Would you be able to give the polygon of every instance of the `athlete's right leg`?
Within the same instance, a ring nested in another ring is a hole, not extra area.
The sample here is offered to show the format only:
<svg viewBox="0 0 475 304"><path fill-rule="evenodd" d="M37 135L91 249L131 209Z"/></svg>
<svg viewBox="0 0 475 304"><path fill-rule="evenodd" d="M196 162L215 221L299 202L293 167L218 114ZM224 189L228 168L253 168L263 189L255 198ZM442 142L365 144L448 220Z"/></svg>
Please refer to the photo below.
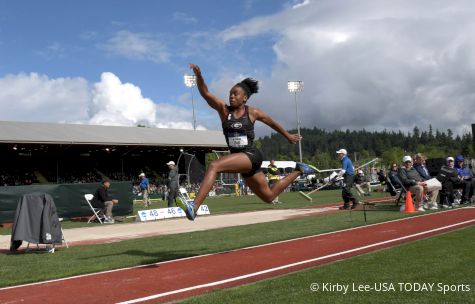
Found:
<svg viewBox="0 0 475 304"><path fill-rule="evenodd" d="M258 172L252 176L244 179L248 185L255 194L266 203L270 203L294 181L297 177L301 175L301 171L295 170L282 179L277 182L270 188L263 172Z"/></svg>
<svg viewBox="0 0 475 304"><path fill-rule="evenodd" d="M181 208L184 210L189 220L194 220L196 212L208 195L213 186L216 181L217 174L221 172L238 173L249 172L252 168L252 164L248 156L243 153L235 153L233 154L227 155L214 161L209 165L194 201L193 204L188 204L180 199L177 204Z"/></svg>

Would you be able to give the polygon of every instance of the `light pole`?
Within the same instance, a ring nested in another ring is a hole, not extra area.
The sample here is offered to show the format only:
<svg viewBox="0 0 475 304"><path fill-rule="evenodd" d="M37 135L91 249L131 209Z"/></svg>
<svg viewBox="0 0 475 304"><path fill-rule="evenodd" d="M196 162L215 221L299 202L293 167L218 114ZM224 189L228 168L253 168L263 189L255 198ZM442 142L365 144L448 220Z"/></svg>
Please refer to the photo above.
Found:
<svg viewBox="0 0 475 304"><path fill-rule="evenodd" d="M296 112L297 128L298 134L300 137L300 122L298 106L297 97L297 93L303 91L304 86L303 81L288 81L288 88L289 92L294 93L295 108ZM302 153L301 141L298 142L299 148L299 154L300 162L303 162Z"/></svg>
<svg viewBox="0 0 475 304"><path fill-rule="evenodd" d="M196 125L195 106L193 92L193 88L196 84L196 76L194 75L189 75L185 74L184 77L184 84L188 87L190 88L191 94L192 103L193 113L193 129L196 130Z"/></svg>

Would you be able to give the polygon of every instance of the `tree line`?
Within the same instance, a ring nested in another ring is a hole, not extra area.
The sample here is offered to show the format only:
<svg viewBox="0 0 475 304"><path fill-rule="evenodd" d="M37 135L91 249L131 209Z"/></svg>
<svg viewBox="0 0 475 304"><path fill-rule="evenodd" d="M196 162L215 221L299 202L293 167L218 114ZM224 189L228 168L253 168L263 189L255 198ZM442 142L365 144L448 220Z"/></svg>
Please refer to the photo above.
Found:
<svg viewBox="0 0 475 304"><path fill-rule="evenodd" d="M302 151L304 162L313 164L320 168L335 168L339 167L339 161L336 157L335 151L341 148L345 148L353 160L360 164L370 159L378 157L383 159L383 166L392 163L400 163L403 156L418 153L423 153L429 158L443 158L460 154L469 157L473 156L474 149L473 145L472 134L455 135L450 128L445 131L435 130L430 125L428 130L421 130L417 126L413 128L412 132L392 131L385 130L381 131L372 131L362 130L352 131L348 130L344 131L339 130L329 131L315 127L301 129L302 141ZM265 160L298 160L298 145L291 145L280 134L273 134L257 139L256 144L261 150ZM296 129L289 132L296 133Z"/></svg>

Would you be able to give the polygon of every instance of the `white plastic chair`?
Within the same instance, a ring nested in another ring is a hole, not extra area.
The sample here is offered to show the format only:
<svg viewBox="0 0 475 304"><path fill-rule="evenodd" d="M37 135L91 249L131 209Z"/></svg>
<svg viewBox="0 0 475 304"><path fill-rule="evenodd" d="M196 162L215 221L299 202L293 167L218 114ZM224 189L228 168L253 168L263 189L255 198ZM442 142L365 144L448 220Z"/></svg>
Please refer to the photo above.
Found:
<svg viewBox="0 0 475 304"><path fill-rule="evenodd" d="M192 202L195 200L191 198L190 198L188 193L186 189L182 187L180 187L179 190L179 196L187 202L187 203Z"/></svg>
<svg viewBox="0 0 475 304"><path fill-rule="evenodd" d="M93 207L91 202L94 196L91 194L85 194L84 196L86 201L88 204L93 213L93 215L89 218L88 222L89 224L92 220L97 219L102 225L103 223L102 218L104 214L102 208L97 208Z"/></svg>

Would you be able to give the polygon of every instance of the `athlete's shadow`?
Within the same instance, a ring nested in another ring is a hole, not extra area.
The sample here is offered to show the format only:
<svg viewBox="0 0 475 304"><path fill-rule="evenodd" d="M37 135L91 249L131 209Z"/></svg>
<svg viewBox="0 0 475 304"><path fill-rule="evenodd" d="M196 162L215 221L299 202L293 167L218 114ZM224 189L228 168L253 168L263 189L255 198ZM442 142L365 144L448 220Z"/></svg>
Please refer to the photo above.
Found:
<svg viewBox="0 0 475 304"><path fill-rule="evenodd" d="M159 262L175 260L185 258L191 257L203 254L206 248L201 248L196 250L197 254L193 254L193 252L187 251L164 251L160 252L152 251L136 250L138 249L129 250L118 253L105 254L103 255L89 256L81 259L87 260L101 258L114 257L116 258L121 256L124 257L131 256L151 258L149 259L141 260L140 263L143 264L150 264ZM156 265L149 265L152 267L156 267Z"/></svg>

